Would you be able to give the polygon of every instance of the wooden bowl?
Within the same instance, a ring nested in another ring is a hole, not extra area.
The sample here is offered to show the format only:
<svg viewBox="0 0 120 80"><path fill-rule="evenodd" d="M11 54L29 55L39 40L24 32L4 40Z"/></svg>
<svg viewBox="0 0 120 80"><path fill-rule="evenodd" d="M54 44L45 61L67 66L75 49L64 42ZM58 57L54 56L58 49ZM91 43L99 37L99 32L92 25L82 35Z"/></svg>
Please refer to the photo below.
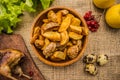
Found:
<svg viewBox="0 0 120 80"><path fill-rule="evenodd" d="M41 51L36 48L34 44L31 44L35 52L35 53L40 60L44 63L52 66L66 66L71 64L79 60L82 56L85 50L87 42L88 42L88 36L84 36L84 39L82 49L79 53L77 57L73 59L67 61L55 62L45 58ZM42 20L48 17L47 16L48 11L52 10L55 11L61 10L64 9L68 10L69 12L78 18L82 21L82 25L87 28L86 22L85 21L82 17L81 15L80 17L80 14L72 9L65 7L58 6L56 7L52 7L45 10L38 15L34 21L32 25L33 29L32 27L32 32L31 37L33 37L33 31L36 26L41 26L43 24Z"/></svg>

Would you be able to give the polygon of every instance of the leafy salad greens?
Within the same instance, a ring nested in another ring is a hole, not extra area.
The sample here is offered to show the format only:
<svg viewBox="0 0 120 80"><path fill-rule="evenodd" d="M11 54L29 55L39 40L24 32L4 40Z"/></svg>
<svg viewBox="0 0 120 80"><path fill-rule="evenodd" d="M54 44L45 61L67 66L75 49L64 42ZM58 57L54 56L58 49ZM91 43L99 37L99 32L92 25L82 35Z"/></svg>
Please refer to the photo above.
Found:
<svg viewBox="0 0 120 80"><path fill-rule="evenodd" d="M33 12L37 11L36 10L37 5L41 3L41 4L43 8L44 9L48 8L50 5L50 3L54 0L0 0L0 33L4 32L10 34L8 33L12 33L14 28L16 28L17 23L21 21L21 19L19 17L24 11Z"/></svg>

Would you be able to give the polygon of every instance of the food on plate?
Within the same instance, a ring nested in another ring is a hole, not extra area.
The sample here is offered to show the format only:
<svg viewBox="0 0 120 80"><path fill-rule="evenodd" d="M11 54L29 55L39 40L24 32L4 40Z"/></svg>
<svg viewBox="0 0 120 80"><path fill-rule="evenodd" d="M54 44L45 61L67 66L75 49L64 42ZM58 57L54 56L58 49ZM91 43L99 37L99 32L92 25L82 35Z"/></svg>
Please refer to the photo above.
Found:
<svg viewBox="0 0 120 80"><path fill-rule="evenodd" d="M32 40L32 45L33 43L36 49L42 51L42 54L44 57L45 58L52 61L61 61L70 60L76 58L81 50L82 50L84 39L84 37L88 35L88 30L87 28L83 28L85 27L79 18L70 13L69 11L64 9L61 9L57 11L49 10L47 14L46 18L45 18L40 21L44 22L38 26L36 26L33 28L33 32L32 36L33 36L31 40ZM36 34L38 36L35 36L36 30L39 33ZM37 27L39 27L40 31L38 31Z"/></svg>
<svg viewBox="0 0 120 80"><path fill-rule="evenodd" d="M54 11L52 11L52 10L48 12L48 16L47 14L49 20L53 22L56 22L57 20L57 16Z"/></svg>
<svg viewBox="0 0 120 80"><path fill-rule="evenodd" d="M36 41L34 42L36 47L40 48L44 46L44 41L42 40L36 39L38 40L34 40Z"/></svg>
<svg viewBox="0 0 120 80"><path fill-rule="evenodd" d="M46 32L42 35L45 37L53 41L60 41L61 39L60 33L51 31L47 31L49 32Z"/></svg>
<svg viewBox="0 0 120 80"><path fill-rule="evenodd" d="M62 61L60 60L65 60L66 56L66 53L61 51L55 51L51 57L51 60L56 61L57 60Z"/></svg>
<svg viewBox="0 0 120 80"><path fill-rule="evenodd" d="M86 64L85 68L85 72L87 72L92 75L96 75L97 73L97 68L93 65L95 64Z"/></svg>
<svg viewBox="0 0 120 80"><path fill-rule="evenodd" d="M70 25L70 30L79 34L83 33L82 32L82 27L78 26L76 26Z"/></svg>
<svg viewBox="0 0 120 80"><path fill-rule="evenodd" d="M69 36L71 39L78 40L83 38L83 35L75 33L76 32L69 32Z"/></svg>
<svg viewBox="0 0 120 80"><path fill-rule="evenodd" d="M62 33L61 31L61 38L60 45L64 45L69 41L69 37L67 31L63 31Z"/></svg>
<svg viewBox="0 0 120 80"><path fill-rule="evenodd" d="M120 3L118 4L117 4L111 7L106 11L105 18L106 22L110 27L115 28L120 28Z"/></svg>
<svg viewBox="0 0 120 80"><path fill-rule="evenodd" d="M65 31L69 28L73 15L71 14L67 14L65 18L64 20L63 18L63 20L58 31L60 32Z"/></svg>
<svg viewBox="0 0 120 80"><path fill-rule="evenodd" d="M94 54L90 54L86 55L83 59L83 62L91 64L89 63L95 63L97 58L98 57Z"/></svg>
<svg viewBox="0 0 120 80"><path fill-rule="evenodd" d="M75 17L73 17L71 23L71 25L76 26L80 26L81 22L81 20Z"/></svg>
<svg viewBox="0 0 120 80"><path fill-rule="evenodd" d="M22 58L23 56L24 58L24 54L21 52L17 50L13 49L3 49L5 50L0 50L0 74L4 76L13 80L18 80L16 78L12 76L12 73L17 74L20 76L23 76L29 79L30 79L32 78L28 76L23 73L21 67L20 68L19 63Z"/></svg>
<svg viewBox="0 0 120 80"><path fill-rule="evenodd" d="M40 33L40 27L38 25L34 30L33 37L31 41L31 43L34 43L37 38L39 37Z"/></svg>
<svg viewBox="0 0 120 80"><path fill-rule="evenodd" d="M79 50L77 45L76 45L69 47L67 51L67 54L70 59L72 59L76 57L77 57Z"/></svg>
<svg viewBox="0 0 120 80"><path fill-rule="evenodd" d="M49 30L53 28L56 28L60 25L58 23L54 22L48 22L50 23L46 23L45 26L42 27L43 32L46 32L44 31Z"/></svg>
<svg viewBox="0 0 120 80"><path fill-rule="evenodd" d="M56 43L52 42L43 50L43 53L45 56L47 58L52 55L56 48Z"/></svg>
<svg viewBox="0 0 120 80"><path fill-rule="evenodd" d="M101 66L106 64L108 61L108 56L104 54L100 54L99 56L98 54L97 63L97 64Z"/></svg>
<svg viewBox="0 0 120 80"><path fill-rule="evenodd" d="M115 4L115 0L93 0L93 4L94 3L96 7L103 9L109 8L110 7Z"/></svg>
<svg viewBox="0 0 120 80"><path fill-rule="evenodd" d="M44 43L45 43L43 47L42 48L43 51L50 43L50 41L46 38L45 37ZM38 48L40 47L35 46ZM35 43L34 42L34 44L35 44Z"/></svg>

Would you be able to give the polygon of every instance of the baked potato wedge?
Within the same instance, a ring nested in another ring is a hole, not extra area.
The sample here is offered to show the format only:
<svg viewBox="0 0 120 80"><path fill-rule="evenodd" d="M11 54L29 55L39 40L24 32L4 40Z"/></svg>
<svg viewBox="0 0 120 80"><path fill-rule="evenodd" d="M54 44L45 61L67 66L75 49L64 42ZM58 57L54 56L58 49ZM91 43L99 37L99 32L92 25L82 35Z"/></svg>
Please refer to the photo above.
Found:
<svg viewBox="0 0 120 80"><path fill-rule="evenodd" d="M76 32L69 32L69 36L71 39L78 40L83 38L83 35L75 33Z"/></svg>
<svg viewBox="0 0 120 80"><path fill-rule="evenodd" d="M82 27L82 34L84 35L88 35L89 31L88 28L84 27Z"/></svg>
<svg viewBox="0 0 120 80"><path fill-rule="evenodd" d="M73 15L72 14L68 14L65 18L64 20L63 18L63 20L58 31L61 32L66 31L70 25L71 21L73 17Z"/></svg>
<svg viewBox="0 0 120 80"><path fill-rule="evenodd" d="M56 53L55 51L51 57L51 60L56 61L57 60L62 61L60 60L65 60L66 56L66 53L65 53L61 51L56 51Z"/></svg>
<svg viewBox="0 0 120 80"><path fill-rule="evenodd" d="M60 41L61 39L60 33L51 31L43 33L43 36L51 40L52 41Z"/></svg>
<svg viewBox="0 0 120 80"><path fill-rule="evenodd" d="M78 26L70 25L70 30L79 34L83 33L82 32L82 27Z"/></svg>
<svg viewBox="0 0 120 80"><path fill-rule="evenodd" d="M69 36L67 32L68 31L64 31L62 32L61 33L61 38L60 45L65 45L69 40Z"/></svg>
<svg viewBox="0 0 120 80"><path fill-rule="evenodd" d="M44 40L40 40L39 39L35 40L35 43L34 43L37 48L40 48L44 46Z"/></svg>
<svg viewBox="0 0 120 80"><path fill-rule="evenodd" d="M50 21L55 22L57 21L57 17L55 12L52 10L49 11L47 16Z"/></svg>
<svg viewBox="0 0 120 80"><path fill-rule="evenodd" d="M50 43L50 41L46 38L45 37L44 46L42 48L43 51Z"/></svg>
<svg viewBox="0 0 120 80"><path fill-rule="evenodd" d="M72 25L76 26L80 26L81 22L81 20L75 17L73 17L71 24Z"/></svg>
<svg viewBox="0 0 120 80"><path fill-rule="evenodd" d="M57 23L60 24L61 24L62 20L62 13L63 12L59 11L56 13L57 19Z"/></svg>

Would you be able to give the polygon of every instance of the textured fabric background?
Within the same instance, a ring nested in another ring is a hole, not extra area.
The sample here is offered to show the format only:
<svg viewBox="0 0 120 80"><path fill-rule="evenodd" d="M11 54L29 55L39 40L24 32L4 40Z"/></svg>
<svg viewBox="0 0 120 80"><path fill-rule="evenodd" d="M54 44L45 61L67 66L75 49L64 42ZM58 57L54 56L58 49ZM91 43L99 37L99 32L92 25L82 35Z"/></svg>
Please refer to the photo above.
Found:
<svg viewBox="0 0 120 80"><path fill-rule="evenodd" d="M120 29L113 29L109 27L106 24L104 18L104 16L102 16L100 23L100 27L97 32L93 33L90 32L89 37L89 41L87 45L87 47L84 53L84 55L91 53L99 54L104 53L102 54L107 54L109 57L109 63L102 67L97 66L98 70L98 74L96 76L92 76L87 74L84 72L84 68L85 64L83 64L82 59L82 57L80 60L73 64L69 66L65 67L55 67L49 66L43 63L38 59L34 53L34 52L30 44L30 38L32 26L31 25L34 19L40 11L40 9L36 12L37 13L31 14L25 12L23 17L22 18L23 21L18 24L19 27L16 29L15 33L20 34L22 35L24 39L28 49L34 60L36 64L39 68L46 79L47 80L120 80ZM102 14L103 10L98 9L93 5L92 0L55 0L51 6L59 6L57 5L69 7L74 9L83 16L86 11L92 10L93 12L93 14L97 15ZM117 0L117 3L120 3L120 0Z"/></svg>

